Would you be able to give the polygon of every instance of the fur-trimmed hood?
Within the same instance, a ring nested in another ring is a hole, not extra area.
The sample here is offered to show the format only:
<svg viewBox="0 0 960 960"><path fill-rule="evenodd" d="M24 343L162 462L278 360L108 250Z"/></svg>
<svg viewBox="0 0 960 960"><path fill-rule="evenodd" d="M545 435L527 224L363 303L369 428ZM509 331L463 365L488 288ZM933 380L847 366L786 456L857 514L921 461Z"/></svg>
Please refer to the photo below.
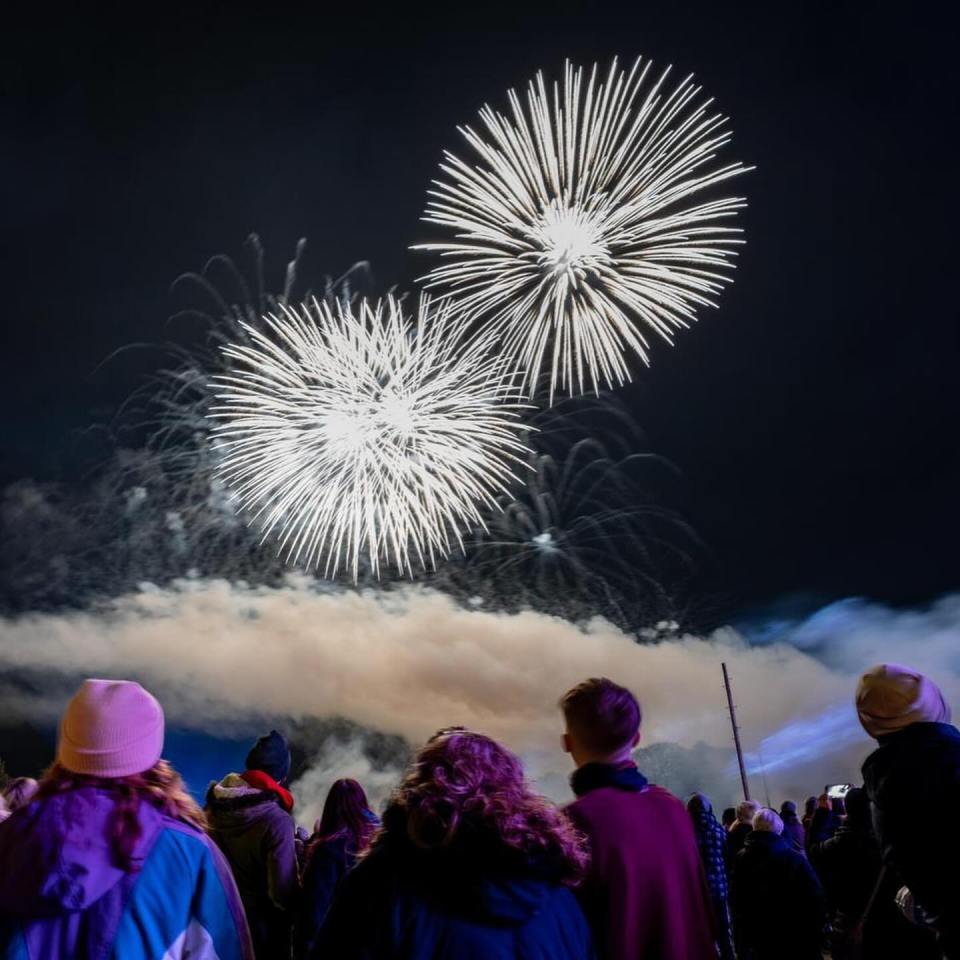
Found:
<svg viewBox="0 0 960 960"><path fill-rule="evenodd" d="M273 791L261 789L250 785L238 773L230 773L219 782L211 782L207 791L205 810L212 824L222 830L244 830L257 820L275 817L278 812L284 813L280 796Z"/></svg>

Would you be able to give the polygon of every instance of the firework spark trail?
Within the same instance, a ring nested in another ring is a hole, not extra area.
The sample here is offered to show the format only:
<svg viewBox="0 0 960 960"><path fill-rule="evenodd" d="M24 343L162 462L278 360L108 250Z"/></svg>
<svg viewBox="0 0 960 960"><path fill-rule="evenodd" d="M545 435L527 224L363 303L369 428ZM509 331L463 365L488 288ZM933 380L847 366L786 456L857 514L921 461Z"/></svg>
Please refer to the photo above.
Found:
<svg viewBox="0 0 960 960"><path fill-rule="evenodd" d="M486 135L467 127L459 129L482 162L473 166L447 151L441 168L447 179L434 181L424 220L456 231L452 240L417 245L445 258L423 278L429 288L440 288L454 297L458 308L496 332L531 396L542 372L549 372L551 403L558 386L572 393L629 380L624 353L631 350L648 362L647 328L672 343L672 331L689 325L698 307L715 306L714 298L728 281L741 231L723 224L745 205L744 197L694 200L703 191L750 169L739 163L716 164L715 157L731 138L725 116L708 113L712 100L700 100L701 89L688 77L666 93L669 68L647 86L651 64L638 59L627 73L614 60L605 80L566 63L563 84L549 89L541 73L529 85L524 105L514 90L509 92L509 118L486 105L479 111Z"/></svg>
<svg viewBox="0 0 960 960"><path fill-rule="evenodd" d="M321 568L331 578L344 565L357 580L362 555L367 557L375 577L386 560L402 574L430 567L462 542L462 532L483 523L480 506L495 506L495 497L512 482L525 450L508 370L491 352L489 337L470 337L463 319L443 303L436 304L421 296L414 325L397 299L332 305L319 301L266 316L264 331L247 328L252 344L227 347L225 352L237 365L230 374L217 376L216 437L223 454L221 476L265 533L278 535L280 550L290 562Z"/></svg>

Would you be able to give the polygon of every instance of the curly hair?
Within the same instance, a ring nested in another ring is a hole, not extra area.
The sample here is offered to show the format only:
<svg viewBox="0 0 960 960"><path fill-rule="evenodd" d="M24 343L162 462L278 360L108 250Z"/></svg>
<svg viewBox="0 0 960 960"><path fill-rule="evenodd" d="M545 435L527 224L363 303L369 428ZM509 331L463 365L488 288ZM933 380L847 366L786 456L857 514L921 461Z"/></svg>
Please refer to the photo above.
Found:
<svg viewBox="0 0 960 960"><path fill-rule="evenodd" d="M166 760L160 760L153 767L139 774L118 778L105 778L74 773L56 762L46 770L39 784L35 798L39 800L83 788L93 788L114 794L114 807L107 824L107 835L114 864L128 873L136 869L132 855L142 832L139 816L140 803L147 802L165 814L206 831L207 825L205 814L187 791L181 777Z"/></svg>
<svg viewBox="0 0 960 960"><path fill-rule="evenodd" d="M383 827L374 840L373 847L381 846L402 815L407 839L422 850L448 850L481 838L495 851L516 854L529 861L547 862L557 867L562 882L574 887L584 874L588 860L585 843L568 819L548 800L532 792L526 783L520 759L489 737L460 728L452 728L436 733L418 753L405 777L392 796Z"/></svg>

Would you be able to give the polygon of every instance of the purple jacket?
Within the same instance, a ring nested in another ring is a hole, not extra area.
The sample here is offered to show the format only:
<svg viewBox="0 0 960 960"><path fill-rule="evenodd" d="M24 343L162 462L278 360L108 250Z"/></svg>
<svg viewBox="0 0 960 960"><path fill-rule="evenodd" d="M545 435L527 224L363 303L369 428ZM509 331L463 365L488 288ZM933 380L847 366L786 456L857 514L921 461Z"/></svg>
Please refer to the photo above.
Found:
<svg viewBox="0 0 960 960"><path fill-rule="evenodd" d="M636 960L649 957L661 960L714 960L717 956L709 896L690 817L681 802L665 789L648 784L632 764L617 768L593 763L577 770L572 782L579 799L566 808L569 816L589 839L592 859L588 875L578 894L594 935L600 960Z"/></svg>
<svg viewBox="0 0 960 960"><path fill-rule="evenodd" d="M109 792L87 787L37 800L0 824L0 960L25 960L85 958L92 960L139 960L189 957L193 960L252 960L252 950L246 923L230 870L216 846L198 829L167 816L145 801L139 807L141 833L134 850L135 871L127 873L113 863L107 839L107 825L115 800Z"/></svg>

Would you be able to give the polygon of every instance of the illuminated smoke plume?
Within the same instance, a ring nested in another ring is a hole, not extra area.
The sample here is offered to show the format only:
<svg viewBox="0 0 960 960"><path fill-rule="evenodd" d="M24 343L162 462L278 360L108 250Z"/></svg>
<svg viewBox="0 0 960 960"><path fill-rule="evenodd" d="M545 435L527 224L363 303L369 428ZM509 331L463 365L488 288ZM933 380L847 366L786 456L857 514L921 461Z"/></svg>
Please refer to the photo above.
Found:
<svg viewBox="0 0 960 960"><path fill-rule="evenodd" d="M658 781L677 790L702 788L724 805L735 797L735 769L720 668L722 660L730 664L745 748L756 757L753 788L762 799L768 787L773 801L801 799L829 782L857 781L859 764L873 745L859 727L852 702L857 676L869 664L884 659L905 660L936 678L955 707L960 690L956 653L960 632L960 596L946 597L928 610L895 611L870 603L836 605L781 633L781 642L755 648L736 630L719 630L707 637L682 636L645 646L603 620L580 626L535 612L508 614L466 608L438 593L416 588L360 592L293 579L284 587L243 588L216 581L197 581L120 597L99 610L0 619L0 715L52 726L78 676L138 677L162 698L169 723L227 737L288 718L294 727L306 718L343 718L360 729L401 736L414 747L440 727L461 723L498 737L522 754L532 778L555 798L568 797L569 760L560 749L561 720L555 701L570 685L590 675L608 675L634 689L644 704L644 762ZM316 760L297 807L315 813L332 778L356 772L380 800L394 780L363 751L363 735L353 728ZM794 646L808 639L815 624L826 650L824 659Z"/></svg>

